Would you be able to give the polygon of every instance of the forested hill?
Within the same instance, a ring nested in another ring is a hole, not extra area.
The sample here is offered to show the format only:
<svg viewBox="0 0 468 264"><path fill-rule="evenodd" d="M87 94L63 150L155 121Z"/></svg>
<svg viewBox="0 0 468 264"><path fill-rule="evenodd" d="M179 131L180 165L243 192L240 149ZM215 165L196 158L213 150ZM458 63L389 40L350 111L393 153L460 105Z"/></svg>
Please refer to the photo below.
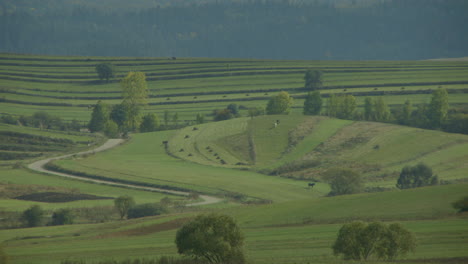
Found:
<svg viewBox="0 0 468 264"><path fill-rule="evenodd" d="M468 55L468 0L387 0L373 1L361 0L269 1L251 0L247 1L203 0L170 1L156 0L125 1L121 0L84 1L46 0L42 1L22 0L2 0L0 4L0 52L64 55L107 56L206 57L287 59L382 60L412 60L447 57L463 57Z"/></svg>

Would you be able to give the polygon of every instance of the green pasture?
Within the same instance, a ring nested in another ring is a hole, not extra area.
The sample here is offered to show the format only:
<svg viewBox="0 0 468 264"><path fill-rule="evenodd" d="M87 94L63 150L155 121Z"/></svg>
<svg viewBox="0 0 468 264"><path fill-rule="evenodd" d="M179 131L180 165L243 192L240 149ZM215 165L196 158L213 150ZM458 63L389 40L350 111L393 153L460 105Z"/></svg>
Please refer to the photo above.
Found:
<svg viewBox="0 0 468 264"><path fill-rule="evenodd" d="M224 195L230 192L241 193L253 198L269 199L275 201L283 201L321 195L327 192L326 185L318 186L318 190L323 189L320 193L311 194L308 190L305 182L296 181L274 176L268 176L249 171L237 170L219 167L205 166L188 161L179 159L166 155L162 141L170 139L172 131L138 134L133 135L130 143L120 147L101 154L73 160L61 160L54 163L60 166L69 169L112 178L153 184L174 186L212 194Z"/></svg>
<svg viewBox="0 0 468 264"><path fill-rule="evenodd" d="M415 254L408 255L405 262L420 259L466 257L466 250L468 227L463 216L457 216L450 206L451 201L464 195L467 189L466 185L452 185L422 188L413 190L344 196L338 197L300 200L274 204L231 208L222 212L232 215L240 224L246 238L245 248L248 259L253 263L342 263L341 259L333 257L331 246L342 223L354 220L374 221L379 220L394 222L398 221L414 233L417 239L418 246ZM155 217L101 224L35 228L0 231L6 247L6 252L11 255L16 263L57 263L63 259L86 259L95 261L101 259L151 258L163 255L176 255L176 248L174 243L175 233L180 224L167 225L163 228L157 228L158 224L169 223L177 218L193 217L193 213L188 214Z"/></svg>

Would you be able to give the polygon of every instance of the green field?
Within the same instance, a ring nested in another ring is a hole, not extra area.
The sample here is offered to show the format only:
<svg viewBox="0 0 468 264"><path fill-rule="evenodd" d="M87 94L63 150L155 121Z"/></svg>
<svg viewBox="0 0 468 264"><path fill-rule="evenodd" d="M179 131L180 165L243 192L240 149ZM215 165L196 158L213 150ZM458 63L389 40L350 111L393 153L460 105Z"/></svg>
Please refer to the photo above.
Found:
<svg viewBox="0 0 468 264"><path fill-rule="evenodd" d="M366 96L382 97L389 106L396 107L409 98L415 105L429 102L432 91L440 86L448 89L450 106L468 106L468 61L282 61L243 59L167 58L62 57L0 54L0 114L31 115L38 111L44 111L68 121L75 119L87 124L91 114L90 106L101 100L109 104L121 103L119 80L129 71L142 71L146 73L150 92L149 104L143 111L158 114L161 120L164 112L179 113L179 124L187 125L180 129L145 133L132 133L126 143L104 152L53 161L62 170L140 185L148 185L215 196L223 200L219 203L195 207L171 207L169 213L158 216L126 220L119 220L112 208L114 198L123 195L132 196L138 204L159 202L165 196L177 201L187 202L185 197L92 183L39 173L26 169L26 165L38 159L86 150L102 144L106 138L89 133L65 132L12 125L0 124L0 154L11 159L0 161L0 223L3 227L11 215L17 215L34 204L39 204L50 216L55 209L93 210L113 216L92 219L80 218L73 225L26 228L0 229L0 242L13 263L58 263L66 259L90 261L154 258L162 256L178 256L174 241L177 228L199 213L217 212L234 216L245 235L245 251L249 263L303 264L308 263L349 263L333 255L331 247L341 226L353 220L399 222L415 234L418 246L415 253L399 259L398 263L467 263L468 229L466 213L458 214L451 204L468 193L468 136L383 123L343 120L320 116L302 116L304 70L309 68L320 69L324 72L324 86L320 91L324 96L335 93L349 93L355 95L361 108ZM321 179L325 171L335 167L350 168L361 174L369 191L358 194L328 197L330 186ZM399 191L395 185L402 167L420 162L428 164L442 181L440 185ZM247 107L264 107L269 97L283 90L288 91L295 99L292 111L289 115L247 117ZM83 194L106 198L66 202L38 202L17 199L21 195L56 191L67 195ZM204 114L207 121L211 121L213 110L224 108L231 103L241 105L240 117L231 120L193 125L197 113ZM112 62L116 67L116 77L109 83L97 81L94 65L104 61ZM317 182L313 188L308 187L308 182ZM373 260L366 263L388 263Z"/></svg>
<svg viewBox="0 0 468 264"><path fill-rule="evenodd" d="M146 73L150 92L149 106L144 111L157 113L161 116L165 110L178 113L182 122L193 122L197 113L208 115L216 108L223 108L230 103L236 103L245 107L264 106L271 95L284 90L299 98L307 92L303 90L303 74L307 68L320 69L324 72L322 94L341 93L350 93L358 97L386 94L385 99L389 105L400 105L409 97L415 105L429 100L431 91L441 86L449 90L449 94L458 94L450 97L452 103L465 105L467 101L465 94L468 87L468 63L464 61L397 61L393 62L377 61L289 61L193 58L180 58L174 61L163 58L61 57L0 54L0 99L4 101L0 106L0 113L10 113L16 115L30 115L35 112L42 110L61 117L66 120L76 119L85 122L90 118L89 105L93 105L99 100L112 104L119 103L121 90L118 81L130 71L142 71ZM116 67L116 77L109 83L98 82L94 66L103 61L113 63ZM302 99L298 99L294 104L298 107L302 105Z"/></svg>

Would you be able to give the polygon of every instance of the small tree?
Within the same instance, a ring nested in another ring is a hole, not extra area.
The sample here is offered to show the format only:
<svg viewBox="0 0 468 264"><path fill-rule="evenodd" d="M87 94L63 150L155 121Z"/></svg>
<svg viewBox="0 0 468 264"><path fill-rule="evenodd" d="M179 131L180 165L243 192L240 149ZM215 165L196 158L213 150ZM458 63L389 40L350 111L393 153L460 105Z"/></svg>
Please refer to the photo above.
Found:
<svg viewBox="0 0 468 264"><path fill-rule="evenodd" d="M42 218L44 214L44 212L39 205L33 205L28 209L23 212L22 217L24 221L26 221L27 226L30 227L36 227L41 225L42 223Z"/></svg>
<svg viewBox="0 0 468 264"><path fill-rule="evenodd" d="M421 187L430 185L434 185L438 184L438 177L435 175L433 175L432 169L424 163L420 163L415 166L406 166L403 168L397 181L396 187L400 189L405 189Z"/></svg>
<svg viewBox="0 0 468 264"><path fill-rule="evenodd" d="M109 119L109 115L107 109L107 105L100 101L98 101L98 102L94 107L88 127L91 132L96 132L103 131L106 123Z"/></svg>
<svg viewBox="0 0 468 264"><path fill-rule="evenodd" d="M109 116L111 120L115 122L118 126L120 131L122 132L126 132L128 130L125 126L126 122L127 124L129 110L126 104L122 103L114 105L113 105Z"/></svg>
<svg viewBox="0 0 468 264"><path fill-rule="evenodd" d="M72 211L69 209L60 209L55 212L54 212L52 216L52 220L51 224L54 225L62 225L73 224L74 217Z"/></svg>
<svg viewBox="0 0 468 264"><path fill-rule="evenodd" d="M128 196L124 195L126 196L121 196L116 198L114 201L115 208L117 209L122 220L128 213L129 209L135 205L134 199L132 197Z"/></svg>
<svg viewBox="0 0 468 264"><path fill-rule="evenodd" d="M243 242L244 238L239 227L232 217L225 215L208 214L210 215L202 215L198 216L193 220L186 224L177 231L176 238L176 243L179 254L183 254L195 258L204 258L210 263L244 263Z"/></svg>
<svg viewBox="0 0 468 264"><path fill-rule="evenodd" d="M453 208L457 209L459 213L466 212L468 212L468 196L466 196L462 198L453 203L452 204Z"/></svg>
<svg viewBox="0 0 468 264"><path fill-rule="evenodd" d="M119 129L117 124L112 120L109 120L105 123L103 131L105 135L109 138L118 138L119 136Z"/></svg>
<svg viewBox="0 0 468 264"><path fill-rule="evenodd" d="M248 109L248 114L253 120L253 117L261 115L264 115L265 111L264 108L260 107L252 107Z"/></svg>
<svg viewBox="0 0 468 264"><path fill-rule="evenodd" d="M200 114L199 112L196 116L196 123L199 124L203 124L205 120L204 119L204 115Z"/></svg>
<svg viewBox="0 0 468 264"><path fill-rule="evenodd" d="M433 92L430 104L429 103L428 114L428 118L430 121L431 125L433 128L437 128L441 127L442 123L447 119L448 109L448 94L446 90L442 88L439 88Z"/></svg>
<svg viewBox="0 0 468 264"><path fill-rule="evenodd" d="M310 69L308 70L307 70L304 76L305 85L304 86L305 89L312 90L312 91L318 89L322 86L322 72L318 70L314 70Z"/></svg>
<svg viewBox="0 0 468 264"><path fill-rule="evenodd" d="M218 109L214 111L214 121L221 121L230 119L234 118L234 116L230 110L226 108L220 110Z"/></svg>
<svg viewBox="0 0 468 264"><path fill-rule="evenodd" d="M226 108L226 109L230 110L233 115L237 117L239 114L239 108L237 104L231 103L233 104L229 104Z"/></svg>
<svg viewBox="0 0 468 264"><path fill-rule="evenodd" d="M96 66L95 68L97 73L100 80L104 80L104 79L108 82L110 78L114 77L114 67L112 64L108 63L101 63L97 65Z"/></svg>
<svg viewBox="0 0 468 264"><path fill-rule="evenodd" d="M143 117L143 120L141 124L140 125L140 132L150 132L157 131L160 125L159 119L156 114L150 113Z"/></svg>
<svg viewBox="0 0 468 264"><path fill-rule="evenodd" d="M281 91L278 95L271 97L271 98L268 103L266 109L266 113L269 115L280 114L284 114L282 113L288 114L293 103L293 99L287 92Z"/></svg>
<svg viewBox="0 0 468 264"><path fill-rule="evenodd" d="M322 107L322 99L319 91L315 91L311 93L309 92L305 99L303 111L304 115L319 115Z"/></svg>
<svg viewBox="0 0 468 264"><path fill-rule="evenodd" d="M364 186L362 178L358 173L349 169L330 169L325 173L324 178L331 186L331 191L329 194L330 196L339 195L352 194L362 192Z"/></svg>

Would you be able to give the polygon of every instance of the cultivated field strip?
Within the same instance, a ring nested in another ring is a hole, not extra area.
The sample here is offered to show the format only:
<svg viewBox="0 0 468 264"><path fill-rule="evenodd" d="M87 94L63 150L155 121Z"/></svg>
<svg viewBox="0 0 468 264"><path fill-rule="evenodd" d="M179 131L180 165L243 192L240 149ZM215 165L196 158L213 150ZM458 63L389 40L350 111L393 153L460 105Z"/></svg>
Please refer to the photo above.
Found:
<svg viewBox="0 0 468 264"><path fill-rule="evenodd" d="M323 86L320 91L324 97L334 94L352 94L359 97L385 95L386 99L397 105L404 103L396 100L402 96L419 96L417 103L425 101L429 98L431 91L439 87L444 87L452 94L466 94L468 87L468 62L464 61L325 61L286 61L239 59L171 58L70 57L36 56L28 55L0 54L0 112L15 114L21 113L30 114L42 110L46 111L52 107L74 108L59 115L63 118L69 120L73 118L84 121L89 118L89 107L101 100L109 104L120 103L122 92L118 81L130 71L141 71L146 74L150 93L146 111L161 113L160 107L166 106L175 112L181 112L181 120L193 120L195 113L210 114L214 108L201 106L208 104L221 108L230 103L236 103L245 107L264 106L269 97L280 91L287 91L296 99L295 108L301 107L302 99L308 91L303 88L303 79L304 71L309 68L319 69L323 71ZM109 82L99 81L95 72L95 65L102 62L109 62L115 65L115 77ZM187 109L193 109L192 115ZM194 109L195 104L200 106Z"/></svg>

